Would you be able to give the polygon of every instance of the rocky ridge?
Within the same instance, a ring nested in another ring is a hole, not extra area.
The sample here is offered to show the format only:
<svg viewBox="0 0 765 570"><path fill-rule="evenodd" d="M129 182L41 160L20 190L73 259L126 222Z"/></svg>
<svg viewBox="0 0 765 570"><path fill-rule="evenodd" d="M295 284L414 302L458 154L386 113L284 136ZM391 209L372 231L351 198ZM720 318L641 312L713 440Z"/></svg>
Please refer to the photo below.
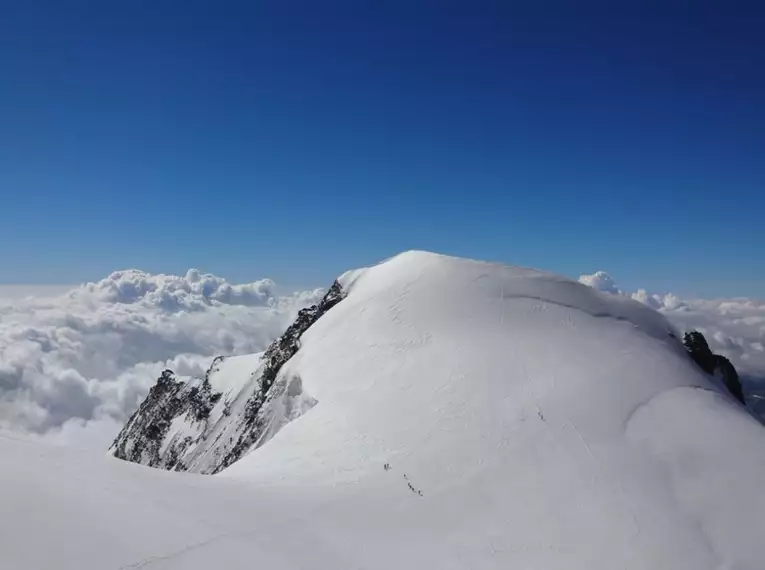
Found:
<svg viewBox="0 0 765 570"><path fill-rule="evenodd" d="M733 364L724 356L712 353L705 338L701 332L693 330L685 333L683 342L691 357L702 370L711 375L716 376L721 378L727 389L737 400L746 405L746 401L740 380Z"/></svg>
<svg viewBox="0 0 765 570"><path fill-rule="evenodd" d="M242 378L236 388L223 392L215 389L216 379L231 362L251 357L216 357L203 379L180 381L170 369L164 371L145 399L120 432L108 452L120 459L167 470L215 473L235 462L250 450L263 444L285 423L296 416L294 411L286 418L279 417L284 408L285 399L301 398L301 411L313 405L316 401L303 393L300 379L279 374L283 367L300 349L300 336L324 314L343 299L344 294L340 284L335 281L319 303L299 311L295 321L255 360L248 361L249 367L238 375Z"/></svg>

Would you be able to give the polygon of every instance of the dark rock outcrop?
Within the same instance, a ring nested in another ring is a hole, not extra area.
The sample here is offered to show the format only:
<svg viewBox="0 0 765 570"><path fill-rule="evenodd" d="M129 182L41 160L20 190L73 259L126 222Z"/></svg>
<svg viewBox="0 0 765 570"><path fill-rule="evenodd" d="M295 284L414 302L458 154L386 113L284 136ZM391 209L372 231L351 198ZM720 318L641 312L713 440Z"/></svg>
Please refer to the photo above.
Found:
<svg viewBox="0 0 765 570"><path fill-rule="evenodd" d="M159 453L172 421L189 412L196 421L205 420L212 408L222 395L213 391L207 378L203 379L200 386L191 386L184 382L178 381L172 371L165 370L138 409L120 432L112 445L112 452L115 457L129 461L168 469L185 470L183 465L173 456L164 457ZM180 454L184 450L176 448L174 456Z"/></svg>
<svg viewBox="0 0 765 570"><path fill-rule="evenodd" d="M705 338L701 332L697 331L691 331L684 334L683 342L690 355L697 365L708 374L712 375L718 372L722 378L727 390L737 399L742 403L746 403L740 380L734 366L726 357L712 353Z"/></svg>
<svg viewBox="0 0 765 570"><path fill-rule="evenodd" d="M716 357L711 351L705 338L701 332L695 331L691 331L684 334L683 343L694 361L708 374L713 374L716 364Z"/></svg>
<svg viewBox="0 0 765 570"><path fill-rule="evenodd" d="M715 355L717 360L717 368L720 372L727 388L732 395L738 399L741 403L746 404L745 398L740 380L736 370L732 363L725 357L720 355L719 355Z"/></svg>

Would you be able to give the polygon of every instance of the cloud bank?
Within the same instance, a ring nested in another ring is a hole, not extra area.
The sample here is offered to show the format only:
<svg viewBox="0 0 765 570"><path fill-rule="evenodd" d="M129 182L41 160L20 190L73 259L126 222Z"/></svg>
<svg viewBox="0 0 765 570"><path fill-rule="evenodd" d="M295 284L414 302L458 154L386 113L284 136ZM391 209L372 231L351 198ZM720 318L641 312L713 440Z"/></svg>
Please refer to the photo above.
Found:
<svg viewBox="0 0 765 570"><path fill-rule="evenodd" d="M318 301L324 290L307 291L288 296L277 296L273 280L234 285L219 277L191 270L185 276L153 275L135 270L119 271L96 283L89 283L57 296L0 299L0 427L24 431L68 443L105 448L145 395L163 368L171 368L180 376L201 376L215 355L249 353L263 350L293 319L298 309Z"/></svg>

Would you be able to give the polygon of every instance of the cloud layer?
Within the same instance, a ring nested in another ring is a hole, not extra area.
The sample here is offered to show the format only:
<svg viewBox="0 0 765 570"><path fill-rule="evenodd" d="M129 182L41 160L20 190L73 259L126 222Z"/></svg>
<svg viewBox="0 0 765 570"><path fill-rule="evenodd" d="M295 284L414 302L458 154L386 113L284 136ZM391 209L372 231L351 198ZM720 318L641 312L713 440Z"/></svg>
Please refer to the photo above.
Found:
<svg viewBox="0 0 765 570"><path fill-rule="evenodd" d="M263 350L292 320L298 309L319 300L323 290L308 291L289 296L276 296L274 283L268 279L245 284L231 284L221 278L191 270L184 276L152 275L136 270L119 271L96 283L89 283L58 296L0 299L0 427L17 429L82 445L107 446L127 417L134 411L163 368L169 367L182 377L203 375L212 357L221 354L240 354Z"/></svg>

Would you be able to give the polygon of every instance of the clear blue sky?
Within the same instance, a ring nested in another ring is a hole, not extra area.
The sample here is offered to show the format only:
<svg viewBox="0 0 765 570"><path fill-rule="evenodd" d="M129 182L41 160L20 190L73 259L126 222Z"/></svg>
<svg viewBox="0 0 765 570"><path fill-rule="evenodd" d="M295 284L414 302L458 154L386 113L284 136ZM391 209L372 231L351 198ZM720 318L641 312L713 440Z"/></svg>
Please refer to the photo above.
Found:
<svg viewBox="0 0 765 570"><path fill-rule="evenodd" d="M267 276L295 286L324 285L343 269L373 262L401 250L417 248L534 266L573 275L605 268L624 286L710 295L765 295L765 9L756 3L691 1L683 2L280 1L254 2L25 0L0 4L0 283L68 283L98 279L117 267L178 273L192 266L238 281Z"/></svg>

